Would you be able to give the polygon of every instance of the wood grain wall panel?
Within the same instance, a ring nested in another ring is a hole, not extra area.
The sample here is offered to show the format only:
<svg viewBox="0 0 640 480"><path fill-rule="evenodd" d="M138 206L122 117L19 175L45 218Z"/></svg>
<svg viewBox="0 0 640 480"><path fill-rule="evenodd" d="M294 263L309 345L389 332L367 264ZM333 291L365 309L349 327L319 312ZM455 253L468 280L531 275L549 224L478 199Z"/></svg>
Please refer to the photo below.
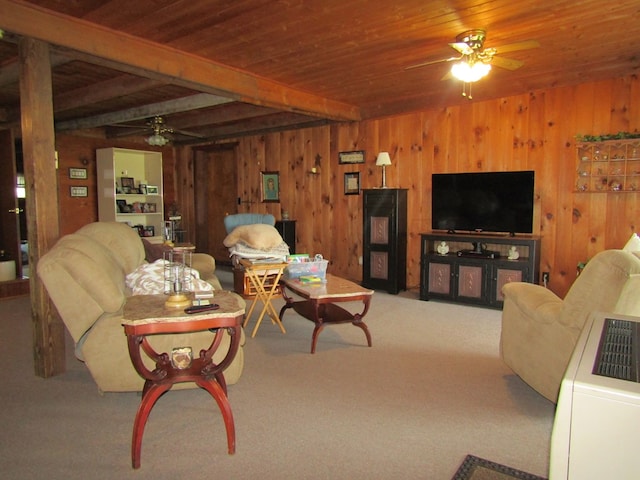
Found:
<svg viewBox="0 0 640 480"><path fill-rule="evenodd" d="M442 172L534 169L536 174L534 233L542 236L541 270L551 273L550 289L563 296L575 278L576 265L603 249L623 247L632 231L639 229L640 193L574 193L576 163L575 134L613 134L619 130L640 131L640 82L635 75L620 79L546 90L484 102L479 98L461 105L385 118L238 138L238 196L243 200L238 211L269 212L279 218L284 207L297 222L298 252L322 253L331 262L331 272L358 281L363 278L358 259L362 254L362 195L344 195L344 172L360 171L362 188L378 188L381 181L380 168L374 165L378 151L392 152L392 166L387 169L387 185L409 189L408 212L408 286L415 289L419 283L419 234L430 230L431 173ZM83 155L94 161L96 148L111 146L142 148L104 140L59 136L56 141L61 160L59 177ZM281 171L281 203L260 203L260 170ZM337 155L338 151L366 150L365 164L339 165ZM95 221L97 213L81 211L81 215L73 217L74 223ZM308 174L318 158L320 163L318 176ZM74 209L61 201L61 211ZM69 220L66 216L61 222L61 231ZM186 188L179 180L176 188Z"/></svg>

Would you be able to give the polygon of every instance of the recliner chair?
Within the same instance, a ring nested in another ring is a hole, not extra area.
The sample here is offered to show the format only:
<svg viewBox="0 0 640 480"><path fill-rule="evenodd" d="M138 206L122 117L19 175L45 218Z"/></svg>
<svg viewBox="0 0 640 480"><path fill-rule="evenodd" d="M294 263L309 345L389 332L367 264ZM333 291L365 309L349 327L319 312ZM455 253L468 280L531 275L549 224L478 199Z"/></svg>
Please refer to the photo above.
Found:
<svg viewBox="0 0 640 480"><path fill-rule="evenodd" d="M562 379L584 324L591 312L598 311L640 316L640 259L632 252L621 250L604 250L592 258L578 277L563 300L549 290L539 285L517 282L505 284L502 289L504 300L500 346L501 355L506 364L529 385L552 402L556 403Z"/></svg>

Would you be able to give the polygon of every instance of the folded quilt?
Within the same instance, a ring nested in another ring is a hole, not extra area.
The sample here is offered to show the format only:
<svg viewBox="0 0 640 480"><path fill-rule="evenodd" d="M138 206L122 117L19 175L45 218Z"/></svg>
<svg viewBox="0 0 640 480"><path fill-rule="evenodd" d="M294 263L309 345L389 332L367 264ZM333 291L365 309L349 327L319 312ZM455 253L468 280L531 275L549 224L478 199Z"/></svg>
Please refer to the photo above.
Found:
<svg viewBox="0 0 640 480"><path fill-rule="evenodd" d="M270 258L277 259L284 262L289 254L289 246L284 242L277 246L267 251L252 248L241 242L239 242L229 247L230 257L234 257L235 256L239 258L253 259Z"/></svg>

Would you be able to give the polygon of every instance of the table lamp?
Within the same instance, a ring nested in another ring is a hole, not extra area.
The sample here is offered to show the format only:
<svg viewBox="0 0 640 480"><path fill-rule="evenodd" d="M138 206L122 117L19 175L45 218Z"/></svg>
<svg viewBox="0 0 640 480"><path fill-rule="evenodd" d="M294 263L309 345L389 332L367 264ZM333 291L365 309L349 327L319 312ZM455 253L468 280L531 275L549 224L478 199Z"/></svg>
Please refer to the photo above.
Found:
<svg viewBox="0 0 640 480"><path fill-rule="evenodd" d="M192 304L189 294L191 291L191 266L192 252L185 250L170 250L163 253L164 261L164 292L168 297L165 303L165 307L173 309L184 309Z"/></svg>
<svg viewBox="0 0 640 480"><path fill-rule="evenodd" d="M391 165L390 156L388 152L380 152L377 157L376 162L376 166L382 166L382 183L381 188L387 188L386 183L386 166Z"/></svg>

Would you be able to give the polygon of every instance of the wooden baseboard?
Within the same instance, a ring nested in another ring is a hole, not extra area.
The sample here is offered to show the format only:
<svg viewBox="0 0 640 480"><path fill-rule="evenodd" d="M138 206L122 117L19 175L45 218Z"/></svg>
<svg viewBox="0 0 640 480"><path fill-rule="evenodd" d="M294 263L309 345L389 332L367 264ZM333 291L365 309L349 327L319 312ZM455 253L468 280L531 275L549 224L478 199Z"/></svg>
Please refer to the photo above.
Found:
<svg viewBox="0 0 640 480"><path fill-rule="evenodd" d="M21 296L29 295L30 291L29 283L29 279L17 279L8 281L0 282L0 299L6 299Z"/></svg>

